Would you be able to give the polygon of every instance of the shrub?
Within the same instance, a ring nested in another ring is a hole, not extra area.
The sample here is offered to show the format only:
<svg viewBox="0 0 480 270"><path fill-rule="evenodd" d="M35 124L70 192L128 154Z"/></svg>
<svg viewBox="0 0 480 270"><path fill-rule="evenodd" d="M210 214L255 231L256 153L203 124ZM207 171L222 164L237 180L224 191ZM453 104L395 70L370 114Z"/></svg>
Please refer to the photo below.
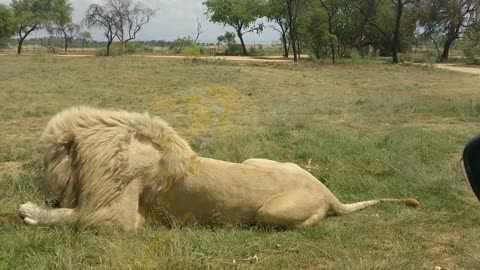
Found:
<svg viewBox="0 0 480 270"><path fill-rule="evenodd" d="M153 48L137 43L127 43L127 44L124 50L124 54L128 54L145 53L149 53L153 52ZM120 48L119 48L120 50L122 49Z"/></svg>
<svg viewBox="0 0 480 270"><path fill-rule="evenodd" d="M265 56L265 54L266 54L264 49L262 45L258 45L258 46L259 47L251 46L249 51L249 55L254 56Z"/></svg>
<svg viewBox="0 0 480 270"><path fill-rule="evenodd" d="M479 64L480 62L480 27L475 28L477 29L472 29L466 32L464 38L460 43L460 47L462 50L467 61L467 63L472 64Z"/></svg>
<svg viewBox="0 0 480 270"><path fill-rule="evenodd" d="M181 48L179 53L184 56L200 56L202 53L200 48L195 46L186 46L188 47L183 47Z"/></svg>
<svg viewBox="0 0 480 270"><path fill-rule="evenodd" d="M353 64L360 64L361 60L361 56L358 51L358 50L353 49L350 54L350 58L351 58Z"/></svg>
<svg viewBox="0 0 480 270"><path fill-rule="evenodd" d="M176 54L180 54L182 50L182 48L191 47L195 47L195 45L193 39L190 37L180 37L176 39L169 48L172 53Z"/></svg>
<svg viewBox="0 0 480 270"><path fill-rule="evenodd" d="M114 45L113 44L110 48L110 56L115 56L119 55L120 50ZM97 50L96 51L95 55L98 56L107 56L107 50L106 48L102 48Z"/></svg>
<svg viewBox="0 0 480 270"><path fill-rule="evenodd" d="M238 55L242 55L243 54L242 47L240 44L228 44L227 49L226 47L225 54L228 55L234 56Z"/></svg>

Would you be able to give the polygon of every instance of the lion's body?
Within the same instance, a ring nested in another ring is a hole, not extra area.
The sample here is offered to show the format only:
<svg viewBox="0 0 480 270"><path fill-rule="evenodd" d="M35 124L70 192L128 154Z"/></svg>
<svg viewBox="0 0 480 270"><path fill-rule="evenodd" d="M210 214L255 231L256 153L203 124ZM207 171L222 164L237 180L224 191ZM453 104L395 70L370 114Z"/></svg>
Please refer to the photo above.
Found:
<svg viewBox="0 0 480 270"><path fill-rule="evenodd" d="M251 159L239 164L198 157L186 142L162 119L143 114L82 108L73 108L60 113L49 122L41 139L46 148L45 163L45 176L40 186L45 195L58 199L62 208L53 209L28 203L20 206L20 212L27 224L42 224L46 225L79 222L84 226L103 224L119 225L127 230L140 227L146 219L161 222L172 217L180 220L193 219L204 222L215 219L231 223L289 226L306 226L316 224L329 212L336 214L348 213L381 202L377 200L347 205L340 203L332 193L312 175L295 164L259 159ZM416 201L385 199L385 201L402 202L416 206Z"/></svg>

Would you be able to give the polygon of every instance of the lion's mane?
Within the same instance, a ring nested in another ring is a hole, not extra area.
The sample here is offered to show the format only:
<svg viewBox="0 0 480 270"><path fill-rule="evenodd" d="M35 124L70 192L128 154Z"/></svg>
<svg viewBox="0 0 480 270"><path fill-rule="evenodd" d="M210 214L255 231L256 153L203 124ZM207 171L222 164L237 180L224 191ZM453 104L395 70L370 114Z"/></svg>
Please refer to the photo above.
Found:
<svg viewBox="0 0 480 270"><path fill-rule="evenodd" d="M77 107L69 109L58 114L49 121L41 137L41 141L46 149L45 163L45 176L41 182L40 187L44 194L52 198L58 198L62 207L75 208L84 203L82 196L88 197L88 205L93 205L97 208L107 205L120 194L125 186L136 177L141 178L145 185L151 190L166 191L176 179L184 177L192 167L196 155L185 140L180 137L165 121L158 117L151 117L148 113L141 114L122 111L99 110L86 107Z"/></svg>

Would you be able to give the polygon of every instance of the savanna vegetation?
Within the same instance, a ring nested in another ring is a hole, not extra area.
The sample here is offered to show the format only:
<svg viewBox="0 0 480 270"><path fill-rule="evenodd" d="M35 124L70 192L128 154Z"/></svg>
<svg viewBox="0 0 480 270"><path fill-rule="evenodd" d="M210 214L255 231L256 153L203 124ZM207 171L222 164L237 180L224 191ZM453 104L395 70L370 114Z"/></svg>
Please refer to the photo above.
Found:
<svg viewBox="0 0 480 270"><path fill-rule="evenodd" d="M480 263L480 204L462 177L459 160L464 144L477 133L480 120L480 77L422 67L380 64L320 65L309 63L295 65L290 62L243 64L214 60L163 62L152 58L106 57L72 59L39 55L19 57L0 56L0 269L350 269L466 269L476 269ZM213 223L208 226L167 227L148 225L145 230L127 233L106 228L79 230L75 227L36 228L10 222L7 217L16 213L19 204L29 201L43 202L34 185L42 176L42 151L37 140L49 118L61 109L75 105L86 105L148 112L162 117L173 125L201 155L236 162L255 157L294 162L307 167L343 201L348 202L381 197L415 197L423 204L421 209L411 209L398 205L381 205L347 216L328 218L314 228L282 231L253 227L227 226Z"/></svg>
<svg viewBox="0 0 480 270"><path fill-rule="evenodd" d="M261 34L268 26L279 33L278 45L279 49L275 53L297 61L304 55L308 54L312 58L330 59L333 64L340 58L349 58L356 55L389 57L392 63L397 64L405 60L412 61L411 53L429 48L428 56L422 60L432 62L446 62L452 60L451 53L454 48L462 51L467 63L477 63L480 56L478 49L478 35L480 8L480 0L250 0L246 1L232 0L206 0L202 2L208 20L226 27L228 32L219 36L216 44L212 41L208 44L199 44L198 39L208 30L203 27L204 21L197 17L197 24L191 27L197 31L194 37L181 36L176 41L188 41L183 48L170 50L173 54L196 55L207 55L216 54L217 50L212 51L211 47L215 45L224 47L218 53L229 55L264 55L268 53L253 47L249 50L243 38L248 33ZM175 41L144 41L131 46L140 31L158 11L145 6L142 2L133 0L106 0L91 4L85 12L85 18L79 22L72 22L72 4L67 0L12 0L10 7L0 5L0 38L4 47L14 34L18 39L17 52L21 54L23 42L35 31L45 28L52 35L64 40L62 48L66 52L69 43L81 43L82 49L92 37L80 28L103 29L105 41L100 43L107 48L98 55L112 55L149 52L154 50L144 46L173 46ZM48 45L53 53L57 51L48 38ZM132 50L133 46L140 50Z"/></svg>

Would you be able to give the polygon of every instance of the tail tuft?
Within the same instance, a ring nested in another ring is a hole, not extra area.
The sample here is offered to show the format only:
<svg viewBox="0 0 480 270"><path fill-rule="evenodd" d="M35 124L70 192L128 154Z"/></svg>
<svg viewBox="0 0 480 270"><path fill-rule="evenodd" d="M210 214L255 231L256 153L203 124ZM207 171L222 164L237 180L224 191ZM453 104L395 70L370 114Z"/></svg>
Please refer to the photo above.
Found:
<svg viewBox="0 0 480 270"><path fill-rule="evenodd" d="M404 201L407 206L415 208L419 208L421 206L419 202L417 200L413 198L409 198Z"/></svg>

